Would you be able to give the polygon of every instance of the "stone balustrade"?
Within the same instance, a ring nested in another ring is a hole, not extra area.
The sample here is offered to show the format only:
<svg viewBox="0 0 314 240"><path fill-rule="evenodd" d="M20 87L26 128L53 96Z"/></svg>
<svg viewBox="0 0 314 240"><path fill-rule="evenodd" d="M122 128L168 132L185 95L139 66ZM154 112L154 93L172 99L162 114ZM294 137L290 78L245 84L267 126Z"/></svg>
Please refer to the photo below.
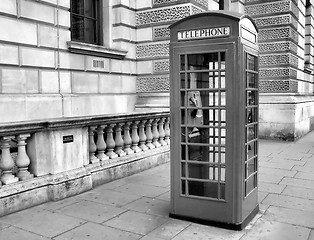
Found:
<svg viewBox="0 0 314 240"><path fill-rule="evenodd" d="M84 117L52 119L41 121L24 122L0 124L0 216L49 201L54 201L78 194L91 189L96 186L143 170L170 161L170 129L169 112L156 112L142 113L108 115Z"/></svg>
<svg viewBox="0 0 314 240"><path fill-rule="evenodd" d="M89 143L89 163L104 162L108 161L108 159L112 159L145 151L170 144L169 116L163 116L159 117L152 117L144 118L141 120L128 121L128 118L115 123L92 125L88 127Z"/></svg>
<svg viewBox="0 0 314 240"><path fill-rule="evenodd" d="M1 153L0 168L1 174L0 181L0 185L5 184L9 184L28 179L35 177L28 170L30 163L30 159L26 152L26 141L30 136L30 134L19 134L15 136L4 136L0 138L0 145ZM16 143L17 148L17 152L11 154L10 150L12 147L12 143Z"/></svg>

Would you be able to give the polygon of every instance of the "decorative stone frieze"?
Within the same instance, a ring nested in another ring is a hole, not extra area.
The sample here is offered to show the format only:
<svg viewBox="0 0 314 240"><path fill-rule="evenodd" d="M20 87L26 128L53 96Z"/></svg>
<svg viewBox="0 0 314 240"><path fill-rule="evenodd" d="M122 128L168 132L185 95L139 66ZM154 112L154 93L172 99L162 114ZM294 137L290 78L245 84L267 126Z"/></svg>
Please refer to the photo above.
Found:
<svg viewBox="0 0 314 240"><path fill-rule="evenodd" d="M155 76L151 77L138 77L137 80L137 92L152 92L169 91L170 89L169 76Z"/></svg>
<svg viewBox="0 0 314 240"><path fill-rule="evenodd" d="M277 13L286 12L291 10L290 0L285 0L287 1L277 1L272 3L258 4L254 5L250 5L246 6L245 11L246 14L253 15L259 15L266 14Z"/></svg>
<svg viewBox="0 0 314 240"><path fill-rule="evenodd" d="M274 16L269 17L257 18L254 19L255 22L258 27L262 27L276 25L287 24L291 23L291 15L289 14L286 15Z"/></svg>
<svg viewBox="0 0 314 240"><path fill-rule="evenodd" d="M295 53L297 53L297 46L295 43L289 42L272 42L268 43L261 43L259 44L259 48L260 52L270 52L281 51L285 51L289 50Z"/></svg>
<svg viewBox="0 0 314 240"><path fill-rule="evenodd" d="M158 60L154 61L154 73L167 72L169 72L169 61L168 59L166 60Z"/></svg>
<svg viewBox="0 0 314 240"><path fill-rule="evenodd" d="M259 65L262 66L277 65L290 64L297 67L298 66L298 62L297 57L291 54L290 54L285 53L285 54L267 55L260 55L259 61Z"/></svg>
<svg viewBox="0 0 314 240"><path fill-rule="evenodd" d="M281 28L263 29L259 31L258 38L261 42L262 40L279 39L277 40L282 39L290 38L294 40L296 43L298 40L298 36L296 31L290 27L283 27Z"/></svg>
<svg viewBox="0 0 314 240"><path fill-rule="evenodd" d="M154 6L158 6L160 5L172 3L177 2L182 2L182 0L181 1L179 0L153 0L153 4ZM204 6L207 10L208 8L208 0L192 0L195 2L199 4Z"/></svg>
<svg viewBox="0 0 314 240"><path fill-rule="evenodd" d="M153 0L153 5L160 5L170 3L177 2L180 0Z"/></svg>
<svg viewBox="0 0 314 240"><path fill-rule="evenodd" d="M136 26L146 25L147 24L162 23L166 22L175 21L191 15L191 6L189 5L181 5L177 6L174 6L162 8L151 10L147 10L139 12L136 15Z"/></svg>
<svg viewBox="0 0 314 240"><path fill-rule="evenodd" d="M286 77L295 78L297 77L297 72L295 69L287 68L268 68L266 69L260 69L259 71L259 75L261 79L264 78L282 78Z"/></svg>
<svg viewBox="0 0 314 240"><path fill-rule="evenodd" d="M168 57L169 55L169 43L167 42L168 43L163 42L163 43L152 44L138 45L136 47L136 57L139 58L146 58L151 57L149 58L156 57Z"/></svg>
<svg viewBox="0 0 314 240"><path fill-rule="evenodd" d="M153 39L169 39L170 37L170 28L169 30L168 26L163 26L161 27L154 27L153 30Z"/></svg>
<svg viewBox="0 0 314 240"><path fill-rule="evenodd" d="M296 81L286 80L261 80L259 84L259 88L260 92L271 92L275 93L288 92L297 92L298 88L298 84Z"/></svg>

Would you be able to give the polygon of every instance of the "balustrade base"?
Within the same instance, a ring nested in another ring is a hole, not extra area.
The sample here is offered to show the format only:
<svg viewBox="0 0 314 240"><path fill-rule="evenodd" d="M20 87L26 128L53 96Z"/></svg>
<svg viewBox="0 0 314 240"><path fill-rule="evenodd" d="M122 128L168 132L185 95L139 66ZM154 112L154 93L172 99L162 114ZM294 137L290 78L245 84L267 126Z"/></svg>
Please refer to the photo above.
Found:
<svg viewBox="0 0 314 240"><path fill-rule="evenodd" d="M133 149L134 153L138 153L142 151L142 149L137 146L132 146L132 151Z"/></svg>
<svg viewBox="0 0 314 240"><path fill-rule="evenodd" d="M19 179L13 175L6 175L4 174L1 178L1 182L5 185L14 183L19 181Z"/></svg>
<svg viewBox="0 0 314 240"><path fill-rule="evenodd" d="M109 157L103 153L99 154L98 153L97 157L100 161L104 161L109 159Z"/></svg>
<svg viewBox="0 0 314 240"><path fill-rule="evenodd" d="M27 171L23 171L23 172L20 171L17 175L17 176L20 182L21 181L22 181L34 178L34 175Z"/></svg>

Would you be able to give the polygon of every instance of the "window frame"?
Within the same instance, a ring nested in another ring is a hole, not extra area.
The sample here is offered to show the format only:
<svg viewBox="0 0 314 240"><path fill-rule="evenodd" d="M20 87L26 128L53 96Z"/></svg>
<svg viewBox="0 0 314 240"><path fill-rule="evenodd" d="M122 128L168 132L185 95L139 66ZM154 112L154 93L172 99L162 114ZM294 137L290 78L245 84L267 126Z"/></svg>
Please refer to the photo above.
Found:
<svg viewBox="0 0 314 240"><path fill-rule="evenodd" d="M112 0L97 0L99 8L98 11L99 16L98 20L99 28L99 44L85 42L83 41L72 40L72 32L71 35L71 40L67 42L67 45L70 53L82 54L92 56L105 57L117 59L122 59L126 56L128 51L121 49L112 48L112 35L111 31L112 25L111 26L112 20L112 7L111 9ZM71 8L70 11L70 30L71 32L72 23ZM70 8L72 7L72 3L70 1Z"/></svg>
<svg viewBox="0 0 314 240"><path fill-rule="evenodd" d="M95 17L91 17L86 15L85 12L85 6L86 0L71 0L70 3L70 25L71 37L71 41L80 42L90 44L98 45L102 45L102 33L101 29L102 17L101 11L102 7L102 1L100 0L91 0L94 4L94 11ZM83 18L84 26L83 31L84 29L84 39L82 40L73 38L73 32L74 34L73 27L73 16L79 17ZM95 22L93 25L94 31L94 40L96 41L89 41L89 39L85 36L87 35L86 28L86 22L87 20L91 20ZM82 14L73 12L72 1L82 1L84 13Z"/></svg>

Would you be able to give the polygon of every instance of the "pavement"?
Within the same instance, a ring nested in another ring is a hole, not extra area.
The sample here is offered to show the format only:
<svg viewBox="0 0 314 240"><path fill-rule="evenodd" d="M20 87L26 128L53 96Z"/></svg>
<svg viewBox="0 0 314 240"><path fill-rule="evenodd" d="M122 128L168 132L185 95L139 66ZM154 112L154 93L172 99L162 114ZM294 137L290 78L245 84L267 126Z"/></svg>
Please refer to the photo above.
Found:
<svg viewBox="0 0 314 240"><path fill-rule="evenodd" d="M137 239L146 240L205 240L209 239L234 240L314 240L314 131L296 142L284 142L264 140L259 140L259 193L260 211L247 227L241 231L235 231L169 218L170 195L169 197L170 184L169 163L162 165L128 177L105 184L85 193L56 202L50 202L5 216L0 218L0 240L29 240L48 239L61 240L70 239L133 240Z"/></svg>

